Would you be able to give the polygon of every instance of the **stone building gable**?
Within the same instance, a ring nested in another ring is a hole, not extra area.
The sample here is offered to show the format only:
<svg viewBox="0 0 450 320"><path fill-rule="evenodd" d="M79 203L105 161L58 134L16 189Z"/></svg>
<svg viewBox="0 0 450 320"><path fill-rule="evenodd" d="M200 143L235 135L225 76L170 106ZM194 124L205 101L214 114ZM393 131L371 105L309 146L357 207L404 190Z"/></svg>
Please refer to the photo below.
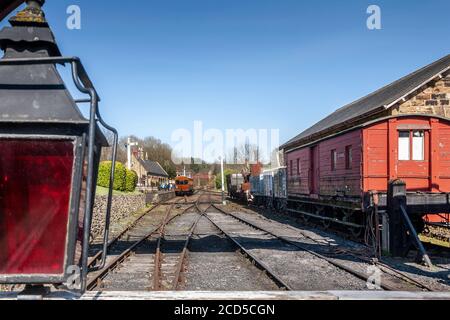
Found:
<svg viewBox="0 0 450 320"><path fill-rule="evenodd" d="M449 72L440 80L429 83L426 87L391 110L391 115L420 114L427 114L450 118L450 74Z"/></svg>
<svg viewBox="0 0 450 320"><path fill-rule="evenodd" d="M145 169L142 165L138 160L135 155L132 155L131 160L131 170L135 171L138 175L139 176L147 175L145 174L147 173Z"/></svg>

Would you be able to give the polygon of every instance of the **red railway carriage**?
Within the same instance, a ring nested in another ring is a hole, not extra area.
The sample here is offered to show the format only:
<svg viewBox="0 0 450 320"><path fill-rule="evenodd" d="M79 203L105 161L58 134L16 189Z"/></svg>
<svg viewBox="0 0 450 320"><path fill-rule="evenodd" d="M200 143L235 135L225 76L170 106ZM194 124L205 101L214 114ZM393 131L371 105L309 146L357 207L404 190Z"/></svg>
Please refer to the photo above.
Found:
<svg viewBox="0 0 450 320"><path fill-rule="evenodd" d="M340 109L282 146L284 151L288 177L289 210L294 213L300 213L307 219L312 217L321 219L326 226L333 222L339 222L358 234L365 229L366 215L373 202L373 193L378 194L377 198L381 207L385 206L389 181L400 179L406 183L408 194L408 209L417 228L421 227L421 219L424 214L446 212L450 209L447 194L450 190L450 74L450 55L441 59L359 100Z"/></svg>

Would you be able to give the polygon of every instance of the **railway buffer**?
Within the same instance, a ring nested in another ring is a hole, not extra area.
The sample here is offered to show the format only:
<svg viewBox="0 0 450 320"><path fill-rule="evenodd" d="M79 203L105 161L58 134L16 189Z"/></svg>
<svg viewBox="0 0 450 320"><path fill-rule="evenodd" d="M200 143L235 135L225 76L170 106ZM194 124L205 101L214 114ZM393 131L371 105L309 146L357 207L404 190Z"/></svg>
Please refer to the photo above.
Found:
<svg viewBox="0 0 450 320"><path fill-rule="evenodd" d="M109 145L101 130L101 126L114 133L113 163L117 144L117 132L103 121L98 108L99 97L79 58L63 58L42 10L45 0L28 0L25 8L9 20L11 25L0 30L0 47L5 52L0 62L0 265L0 284L25 284L28 292L45 290L45 284L83 291L86 284L89 240L98 168L102 148ZM62 79L57 67L68 66L75 86L85 98L75 101ZM106 217L105 240L108 233L112 194L110 189ZM78 107L81 103L86 104L86 118ZM103 252L103 263L106 255L106 240ZM114 176L113 169L109 175L113 182Z"/></svg>

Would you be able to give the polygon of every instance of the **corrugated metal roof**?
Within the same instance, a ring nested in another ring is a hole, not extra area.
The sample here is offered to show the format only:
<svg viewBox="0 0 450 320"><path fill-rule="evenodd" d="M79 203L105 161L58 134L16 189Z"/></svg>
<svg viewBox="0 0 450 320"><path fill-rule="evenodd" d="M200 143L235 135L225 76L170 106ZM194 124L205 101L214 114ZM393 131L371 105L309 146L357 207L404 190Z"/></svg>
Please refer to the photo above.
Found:
<svg viewBox="0 0 450 320"><path fill-rule="evenodd" d="M289 141L281 147L282 149L293 145L301 144L301 142L321 133L357 118L363 117L371 114L379 109L389 107L393 103L407 95L412 91L425 84L450 67L450 54L443 58L396 81L360 99L341 108Z"/></svg>
<svg viewBox="0 0 450 320"><path fill-rule="evenodd" d="M138 160L145 169L146 170L148 174L155 176L168 177L168 175L167 173L158 162L155 161L138 159Z"/></svg>

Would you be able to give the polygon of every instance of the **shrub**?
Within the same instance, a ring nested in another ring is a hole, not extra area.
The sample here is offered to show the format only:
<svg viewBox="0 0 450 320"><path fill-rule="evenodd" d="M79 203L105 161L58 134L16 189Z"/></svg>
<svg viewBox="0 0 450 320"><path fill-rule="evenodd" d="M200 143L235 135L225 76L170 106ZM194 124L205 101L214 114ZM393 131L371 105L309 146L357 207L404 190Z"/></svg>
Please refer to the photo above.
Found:
<svg viewBox="0 0 450 320"><path fill-rule="evenodd" d="M138 181L138 176L136 172L131 170L126 170L126 191L129 192L134 192L136 188Z"/></svg>
<svg viewBox="0 0 450 320"><path fill-rule="evenodd" d="M117 191L126 191L126 177L127 175L125 166L121 163L117 161L115 168L115 176L113 185L113 189ZM109 188L110 174L112 163L111 161L100 162L98 177L97 185L102 187Z"/></svg>
<svg viewBox="0 0 450 320"><path fill-rule="evenodd" d="M222 180L221 173L219 172L216 177L215 183L216 185L216 189L217 189L221 190L222 186ZM225 186L225 190L227 190L227 176L229 176L235 173L235 171L229 169L225 169L227 170L224 170L224 177L225 181L224 182Z"/></svg>

